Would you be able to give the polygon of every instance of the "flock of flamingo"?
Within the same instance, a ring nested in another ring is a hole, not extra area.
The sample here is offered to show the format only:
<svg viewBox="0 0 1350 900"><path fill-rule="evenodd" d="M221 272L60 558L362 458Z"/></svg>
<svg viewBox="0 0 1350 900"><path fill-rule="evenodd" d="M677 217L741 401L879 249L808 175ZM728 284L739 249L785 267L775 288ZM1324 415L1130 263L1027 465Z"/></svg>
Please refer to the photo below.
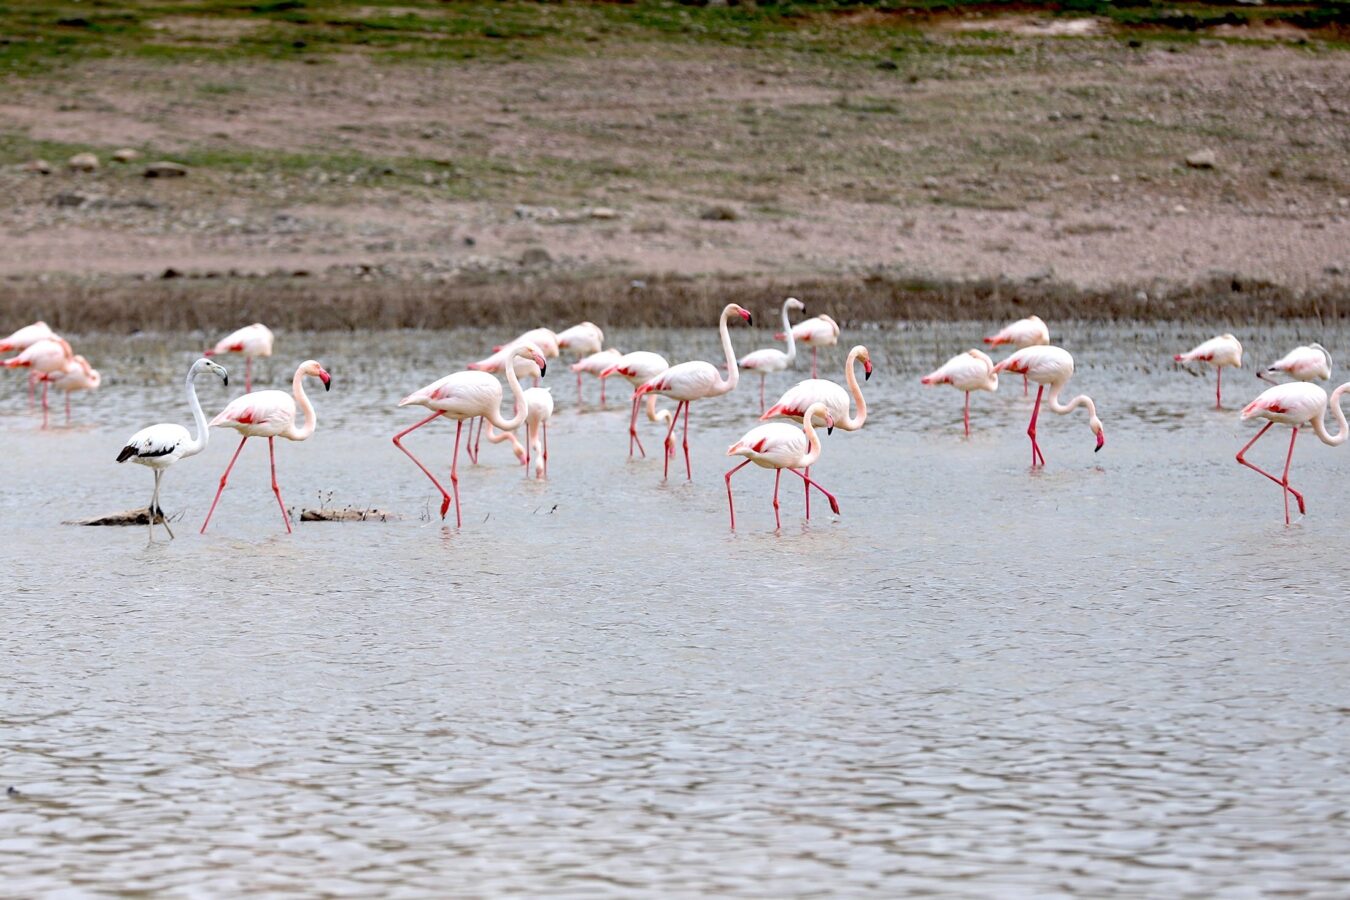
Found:
<svg viewBox="0 0 1350 900"><path fill-rule="evenodd" d="M802 301L788 297L781 306L782 331L774 335L788 347L759 349L737 359L728 327L733 318L752 322L751 312L732 302L721 311L718 326L725 363L721 368L703 360L671 364L658 353L604 348L604 331L588 321L559 332L537 327L494 349L489 356L407 395L397 406L422 406L429 414L391 439L441 493L441 518L454 506L457 527L462 526L458 465L461 442L471 462L477 464L484 430L490 443L509 443L530 477L547 478L547 426L555 410L551 391L537 386L551 359L569 353L581 400L583 374L598 377L603 407L606 379L617 374L632 385L628 451L646 455L637 428L639 414L665 427L663 481L676 454L675 430L680 427L686 479L693 480L688 438L691 403L735 391L742 370L760 375L761 424L748 431L725 452L744 459L724 474L732 530L736 529L732 477L750 463L775 472L773 505L776 527L781 528L779 486L784 469L802 479L808 521L812 487L839 513L838 499L810 476L823 450L817 429L857 431L867 422L867 406L855 370L861 363L866 381L873 372L869 351L861 344L850 349L844 367L845 386L818 377L817 350L838 344L840 326L825 314L791 324L790 312L805 310ZM252 359L272 355L273 333L257 322L226 336L191 365L185 379L186 396L196 427L195 435L179 424L156 424L132 434L116 459L150 467L155 477L148 518L151 541L156 523L174 538L159 501L163 473L178 461L203 452L212 427L229 427L242 435L200 529L205 533L247 439L267 438L273 490L288 533L293 529L276 476L275 438L301 442L314 434L318 416L304 389L305 378L317 378L328 391L333 378L319 362L307 359L295 371L291 391L251 390ZM1305 497L1288 483L1293 450L1300 429L1310 426L1322 442L1336 447L1350 435L1340 401L1350 382L1330 394L1313 382L1331 378L1332 357L1320 344L1299 347L1257 375L1265 380L1281 374L1295 380L1268 388L1241 410L1241 419L1263 418L1267 424L1235 455L1238 462L1280 485L1288 524L1290 495L1304 514ZM1042 403L1061 416L1084 407L1099 452L1106 436L1093 399L1084 393L1064 402L1059 399L1075 368L1071 353L1051 344L1047 325L1031 315L984 339L989 346L1011 346L1015 352L996 363L979 348L960 353L920 380L923 385L950 385L964 393L964 435L970 436L970 394L997 390L1001 372L1023 375L1024 395L1033 381L1038 387L1027 431L1033 469L1046 465L1036 434ZM0 339L0 352L16 353L0 366L29 370L30 404L42 383L43 428L48 426L48 386L65 391L68 422L71 392L98 389L100 374L42 321ZM448 490L403 442L408 435L441 417L457 424ZM228 383L228 371L210 358L224 353L244 356L247 390L208 422L196 394L195 377L208 371ZM1242 366L1242 346L1234 336L1226 333L1174 357L1175 361L1207 363L1216 369L1216 408L1222 409L1222 368ZM1291 426L1292 437L1281 477L1250 463L1244 455L1275 423ZM798 346L812 348L812 377L796 384L766 408L765 380L794 366ZM502 415L503 388L498 373L504 377L514 403L511 416ZM1324 421L1330 404L1339 430L1330 434ZM657 408L658 395L675 400L674 410ZM521 378L533 379L536 386L522 389Z"/></svg>

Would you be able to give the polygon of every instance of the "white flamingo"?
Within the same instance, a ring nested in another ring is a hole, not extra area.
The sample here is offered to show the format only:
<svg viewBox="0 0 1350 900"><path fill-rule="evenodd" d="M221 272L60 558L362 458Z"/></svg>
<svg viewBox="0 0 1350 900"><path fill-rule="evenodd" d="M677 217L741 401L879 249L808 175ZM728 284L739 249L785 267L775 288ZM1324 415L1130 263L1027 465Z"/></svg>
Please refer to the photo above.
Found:
<svg viewBox="0 0 1350 900"><path fill-rule="evenodd" d="M760 409L763 414L765 407L765 383L768 374L783 371L794 365L796 357L796 339L789 320L789 310L804 311L805 305L796 298L789 297L783 302L781 313L782 323L788 346L786 353L775 348L760 349L747 354L738 361L741 369L760 375Z"/></svg>
<svg viewBox="0 0 1350 900"><path fill-rule="evenodd" d="M775 469L775 484L772 504L775 514L776 529L781 528L779 493L780 474L785 468L802 478L807 492L814 486L826 496L835 515L840 513L837 499L808 476L809 469L819 458L822 446L812 421L818 417L824 419L827 429L833 431L833 420L824 403L815 402L805 412L800 430L784 422L773 422L753 428L727 450L726 456L744 456L746 460L725 473L731 529L735 531L735 518L731 484L731 478L738 471L752 462L761 467Z"/></svg>

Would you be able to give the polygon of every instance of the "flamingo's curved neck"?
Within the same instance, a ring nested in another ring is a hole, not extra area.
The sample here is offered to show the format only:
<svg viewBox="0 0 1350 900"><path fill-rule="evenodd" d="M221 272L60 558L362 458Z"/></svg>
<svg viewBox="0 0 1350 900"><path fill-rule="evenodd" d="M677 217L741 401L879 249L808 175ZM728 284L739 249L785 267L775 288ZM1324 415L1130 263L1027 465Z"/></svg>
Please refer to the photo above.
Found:
<svg viewBox="0 0 1350 900"><path fill-rule="evenodd" d="M867 413L867 406L860 386L857 380L854 368L858 356L857 352L851 352L846 361L846 384L856 406L856 415L851 415L842 423L836 421L836 427L840 427L847 431L853 431L861 428L866 421Z"/></svg>
<svg viewBox="0 0 1350 900"><path fill-rule="evenodd" d="M739 381L739 370L736 358L733 351L728 325L728 318L731 311L731 306L723 310L720 318L719 329L726 362L727 378L718 382L714 395L727 393L735 389Z"/></svg>
<svg viewBox="0 0 1350 900"><path fill-rule="evenodd" d="M787 300L785 301L782 308L782 322L785 333L787 337L787 348L786 355L789 368L794 364L796 356L796 349L795 336L789 321L789 313Z"/></svg>
<svg viewBox="0 0 1350 900"><path fill-rule="evenodd" d="M821 454L821 444L815 427L812 421L813 416L805 415L802 421L803 428L809 443L808 451L798 464L796 468L809 468L818 460Z"/></svg>
<svg viewBox="0 0 1350 900"><path fill-rule="evenodd" d="M514 432L525 420L529 412L515 370L513 359L508 359L504 367L505 376L513 398L514 406L514 415L509 419L503 419L495 403L489 409L486 417L491 423L501 430Z"/></svg>
<svg viewBox="0 0 1350 900"><path fill-rule="evenodd" d="M191 369L185 380L186 394L195 424L196 432L191 442L185 449L182 455L183 458L198 454L206 448L209 438L209 428L195 388L195 377L197 370Z"/></svg>
<svg viewBox="0 0 1350 900"><path fill-rule="evenodd" d="M1330 398L1330 404L1332 412L1338 423L1338 431L1333 435L1328 432L1325 421L1325 411L1312 421L1312 426L1319 438L1326 444L1332 446L1337 446L1345 442L1350 435L1350 430L1347 426L1347 420L1340 404L1342 394L1350 389L1350 383L1345 383L1335 389Z"/></svg>
<svg viewBox="0 0 1350 900"><path fill-rule="evenodd" d="M657 411L656 406L658 395L654 393L648 393L646 401L646 416L650 422L664 424L668 424L671 418L671 411L667 409Z"/></svg>
<svg viewBox="0 0 1350 900"><path fill-rule="evenodd" d="M1067 382L1066 380L1053 383L1048 398L1048 407L1054 412L1061 415L1070 413L1080 406L1086 406L1090 417L1095 419L1097 415L1094 401L1086 394L1077 395L1066 404L1059 401L1059 394Z"/></svg>
<svg viewBox="0 0 1350 900"><path fill-rule="evenodd" d="M283 436L291 440L300 441L308 439L315 431L317 423L316 413L303 388L304 373L298 369L293 379L293 394L298 406L305 416L305 424L297 429L293 421Z"/></svg>

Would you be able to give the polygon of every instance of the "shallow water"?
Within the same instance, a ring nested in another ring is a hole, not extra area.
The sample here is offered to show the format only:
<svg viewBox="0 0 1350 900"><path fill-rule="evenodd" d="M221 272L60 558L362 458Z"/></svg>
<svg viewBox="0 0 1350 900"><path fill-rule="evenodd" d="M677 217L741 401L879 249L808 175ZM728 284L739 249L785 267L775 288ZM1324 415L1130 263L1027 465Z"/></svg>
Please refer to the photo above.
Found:
<svg viewBox="0 0 1350 900"><path fill-rule="evenodd" d="M784 481L782 533L772 533L771 473L749 467L736 477L739 533L728 532L721 452L754 422L757 384L693 408L693 483L660 484L660 456L627 462L623 405L577 411L572 375L556 366L549 483L526 483L505 448L484 446L482 467L461 465L464 529L430 519L435 490L388 440L418 417L395 399L476 357L500 334L283 335L263 380L281 386L294 362L315 355L336 377L311 442L278 446L279 476L288 504L385 507L406 517L395 523L305 524L284 535L260 445L244 452L207 537L195 533L235 442L219 431L207 452L168 473L163 500L180 538L147 546L145 530L63 527L61 520L145 503L151 474L112 462L126 435L152 421L188 421L178 386L195 339L86 337L76 342L106 374L102 392L76 400L76 426L40 431L11 376L0 401L4 488L0 495L0 562L10 577L0 638L0 783L20 792L0 800L0 875L14 896L51 891L417 895L547 894L892 895L926 890L970 895L1195 895L1349 891L1350 624L1344 546L1350 453L1300 439L1293 470L1310 515L1286 529L1278 488L1232 461L1255 427L1231 410L1259 392L1251 366L1312 338L1343 350L1350 333L1303 323L1247 338L1248 369L1227 379L1229 412L1211 411L1213 381L1177 370L1168 357L1211 333L1183 326L1066 327L1060 340L1079 360L1072 386L1097 398L1109 440L1099 455L1082 416L1043 418L1044 473L1031 474L1020 384L974 398L974 440L960 440L960 393L917 385L919 376L988 331L977 323L869 331L850 336L874 350L868 428L829 436L814 475L841 499L839 518L817 499L806 526L799 491ZM715 359L713 332L630 332L611 335L616 346ZM448 467L454 426L435 421L407 441L441 475ZM203 377L200 391L209 413L238 392ZM1275 433L1253 458L1279 466L1288 440ZM738 350L767 342L736 329ZM642 432L650 454L661 438L651 425Z"/></svg>

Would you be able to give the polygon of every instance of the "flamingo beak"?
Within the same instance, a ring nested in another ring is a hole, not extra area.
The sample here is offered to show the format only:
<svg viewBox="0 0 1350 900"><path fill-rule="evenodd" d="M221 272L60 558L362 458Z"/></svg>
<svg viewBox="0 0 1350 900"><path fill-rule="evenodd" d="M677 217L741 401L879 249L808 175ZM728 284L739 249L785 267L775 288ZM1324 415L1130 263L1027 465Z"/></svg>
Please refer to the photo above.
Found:
<svg viewBox="0 0 1350 900"><path fill-rule="evenodd" d="M1104 431L1097 433L1097 441L1094 453L1100 451L1104 445L1105 442Z"/></svg>
<svg viewBox="0 0 1350 900"><path fill-rule="evenodd" d="M546 360L540 355L535 355L534 359L540 370L542 376L546 374L547 366Z"/></svg>
<svg viewBox="0 0 1350 900"><path fill-rule="evenodd" d="M325 392L331 390L331 383L332 379L330 374L325 369L320 369L318 374L325 388Z"/></svg>
<svg viewBox="0 0 1350 900"><path fill-rule="evenodd" d="M872 372L872 366L869 360L863 360L864 366L865 376L864 380L869 382Z"/></svg>
<svg viewBox="0 0 1350 900"><path fill-rule="evenodd" d="M228 387L229 383L229 378L228 373L224 373L222 376L224 386Z"/></svg>
<svg viewBox="0 0 1350 900"><path fill-rule="evenodd" d="M827 427L827 435L832 435L835 426L835 422L832 416L827 415L826 419Z"/></svg>
<svg viewBox="0 0 1350 900"><path fill-rule="evenodd" d="M740 308L739 313L744 320L749 324L753 325L753 319L751 313L747 310Z"/></svg>

